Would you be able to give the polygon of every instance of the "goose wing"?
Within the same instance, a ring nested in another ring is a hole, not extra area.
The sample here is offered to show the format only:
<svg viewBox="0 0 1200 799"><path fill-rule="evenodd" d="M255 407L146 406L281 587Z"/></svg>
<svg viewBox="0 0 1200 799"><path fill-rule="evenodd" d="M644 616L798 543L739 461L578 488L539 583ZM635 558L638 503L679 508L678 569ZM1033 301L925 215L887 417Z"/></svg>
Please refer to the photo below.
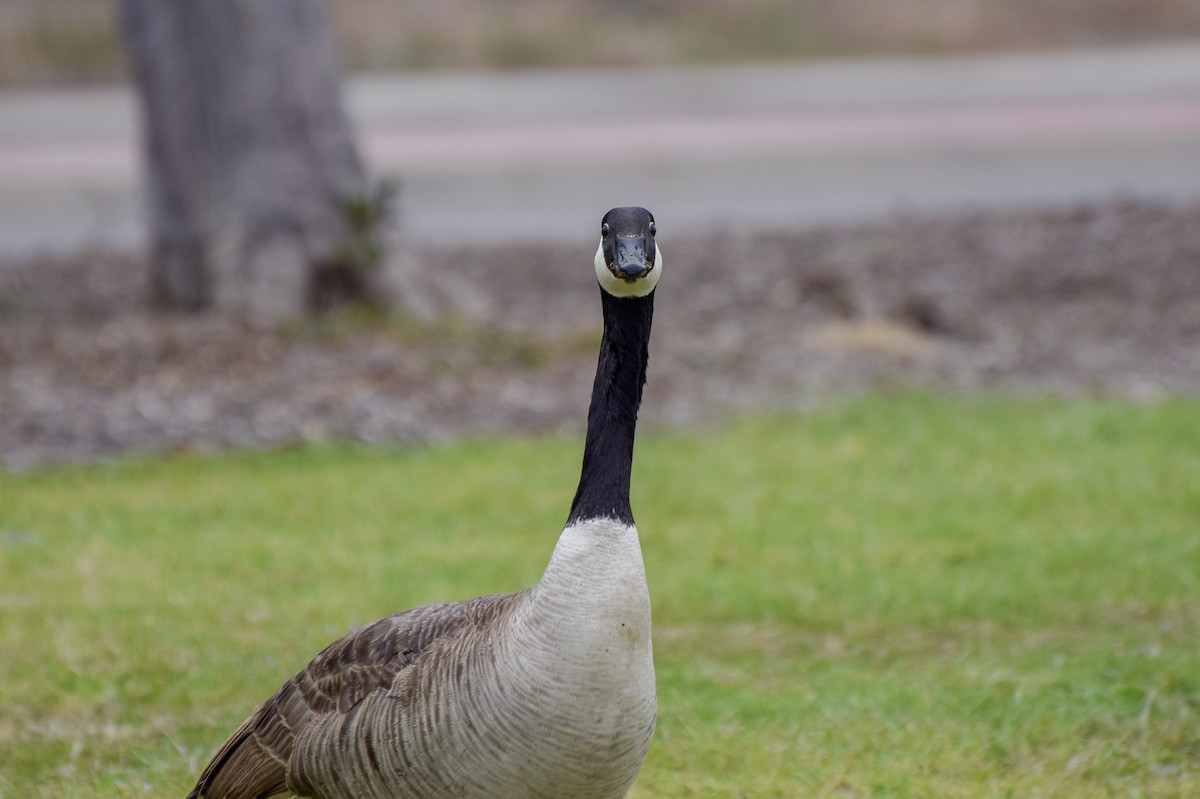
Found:
<svg viewBox="0 0 1200 799"><path fill-rule="evenodd" d="M466 631L489 623L521 594L488 595L467 601L423 606L388 616L354 631L331 644L264 703L223 744L204 771L187 799L262 799L286 792L286 771L295 740L308 723L331 714L346 714L372 692L389 689L399 674L412 665L421 654L441 641L457 638Z"/></svg>

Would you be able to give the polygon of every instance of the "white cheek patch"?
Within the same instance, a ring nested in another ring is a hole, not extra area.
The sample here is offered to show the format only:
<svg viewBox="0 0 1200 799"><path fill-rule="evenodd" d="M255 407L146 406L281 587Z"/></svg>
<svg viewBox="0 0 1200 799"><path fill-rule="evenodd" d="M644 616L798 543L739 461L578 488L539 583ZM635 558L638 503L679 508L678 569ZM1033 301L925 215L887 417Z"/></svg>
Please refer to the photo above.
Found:
<svg viewBox="0 0 1200 799"><path fill-rule="evenodd" d="M655 287L662 272L662 260L661 251L656 242L654 264L651 270L643 277L633 281L629 281L618 278L609 270L605 261L602 241L597 250L594 260L595 273L598 281L603 289L612 296L623 297L634 297L647 296Z"/></svg>

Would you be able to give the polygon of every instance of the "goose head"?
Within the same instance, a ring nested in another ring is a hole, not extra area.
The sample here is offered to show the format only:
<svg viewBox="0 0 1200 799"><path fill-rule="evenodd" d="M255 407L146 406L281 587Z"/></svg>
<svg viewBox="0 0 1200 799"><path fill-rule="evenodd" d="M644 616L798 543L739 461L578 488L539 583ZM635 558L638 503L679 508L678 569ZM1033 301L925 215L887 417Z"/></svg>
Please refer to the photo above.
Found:
<svg viewBox="0 0 1200 799"><path fill-rule="evenodd" d="M662 257L655 240L656 233L654 217L648 210L640 207L621 207L610 210L602 219L599 244L594 261L597 278L604 291L616 297L640 297L648 295L654 290L662 270Z"/></svg>

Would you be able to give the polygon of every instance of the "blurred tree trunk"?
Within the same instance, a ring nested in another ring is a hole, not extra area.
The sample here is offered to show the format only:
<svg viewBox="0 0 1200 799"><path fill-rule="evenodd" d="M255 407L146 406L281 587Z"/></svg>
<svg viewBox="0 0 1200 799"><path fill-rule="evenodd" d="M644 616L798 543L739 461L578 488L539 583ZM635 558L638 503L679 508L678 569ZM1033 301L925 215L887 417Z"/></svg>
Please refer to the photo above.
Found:
<svg viewBox="0 0 1200 799"><path fill-rule="evenodd" d="M121 24L143 110L145 182L155 297L169 306L191 309L215 308L263 319L277 319L300 315L321 301L315 295L339 269L361 284L360 246L363 213L369 214L366 179L339 96L339 67L324 0L120 0Z"/></svg>

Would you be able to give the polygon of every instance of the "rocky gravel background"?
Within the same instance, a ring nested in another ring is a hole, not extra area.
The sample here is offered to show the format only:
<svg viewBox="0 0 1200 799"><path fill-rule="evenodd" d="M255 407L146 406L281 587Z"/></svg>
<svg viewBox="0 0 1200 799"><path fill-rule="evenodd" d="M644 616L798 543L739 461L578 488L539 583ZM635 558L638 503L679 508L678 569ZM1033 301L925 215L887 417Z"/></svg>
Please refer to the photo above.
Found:
<svg viewBox="0 0 1200 799"><path fill-rule="evenodd" d="M591 260L595 244L589 234L574 242L412 249L401 246L381 280L401 301L395 311L347 310L303 323L267 326L148 309L144 263L129 254L96 252L0 262L0 459L9 469L142 452L272 446L331 438L418 445L463 436L580 430L585 420L600 323ZM962 391L1120 395L1149 400L1200 390L1200 204L1178 206L1133 199L1080 207L934 218L898 216L874 224L785 231L725 230L683 236L659 226L666 269L658 292L652 359L643 416L655 424L697 424L753 407L793 408L872 388L925 387Z"/></svg>

